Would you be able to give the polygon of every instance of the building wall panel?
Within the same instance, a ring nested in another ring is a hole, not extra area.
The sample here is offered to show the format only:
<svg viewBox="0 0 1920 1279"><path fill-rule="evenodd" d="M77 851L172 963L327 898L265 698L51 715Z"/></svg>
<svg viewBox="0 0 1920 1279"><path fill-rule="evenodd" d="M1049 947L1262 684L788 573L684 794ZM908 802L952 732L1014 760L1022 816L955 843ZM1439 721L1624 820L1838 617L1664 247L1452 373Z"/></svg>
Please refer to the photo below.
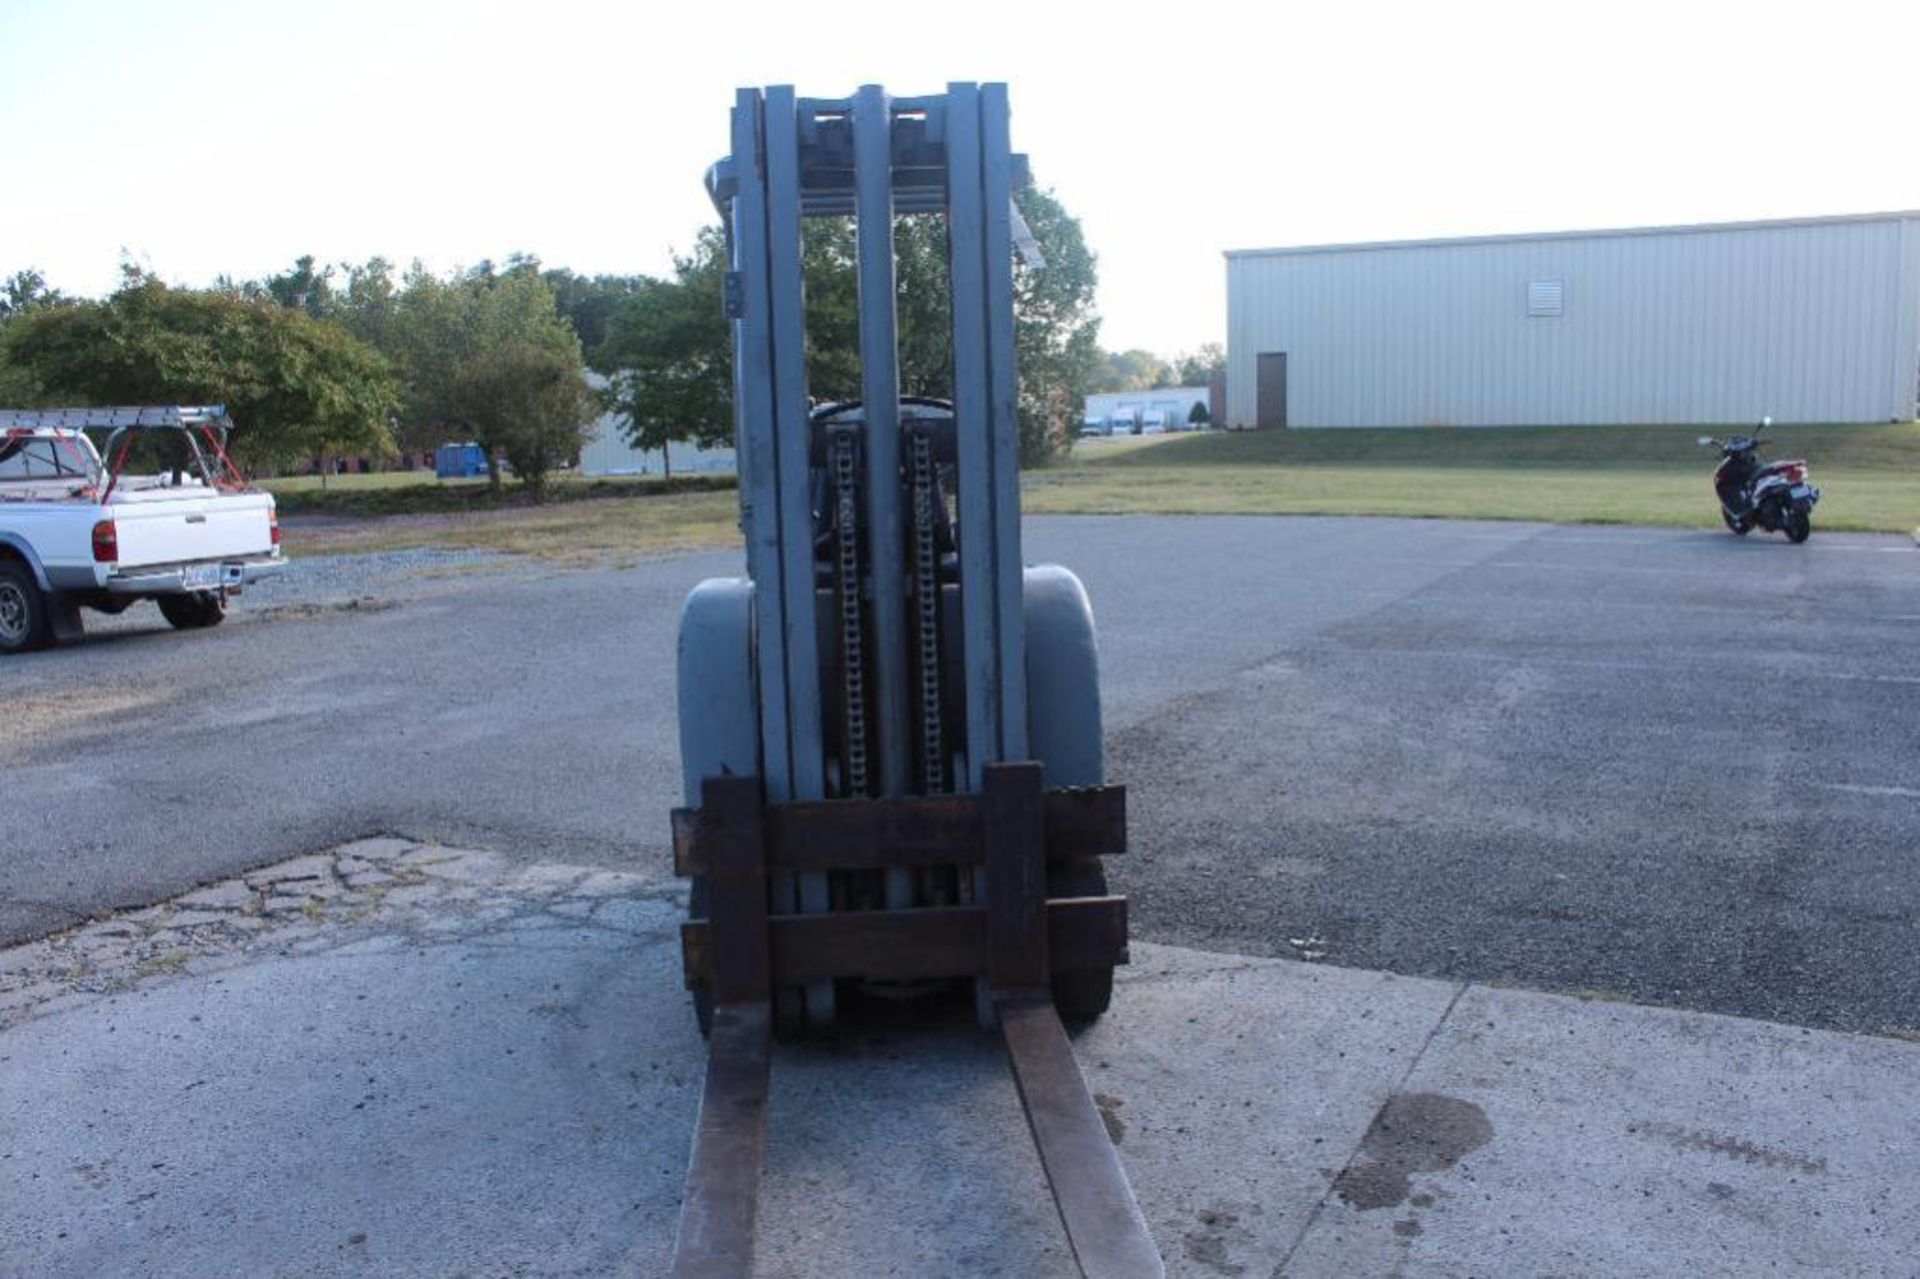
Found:
<svg viewBox="0 0 1920 1279"><path fill-rule="evenodd" d="M1255 422L1255 359L1261 351L1288 352L1290 422L1301 426L1560 425L1643 422L1729 423L1772 415L1780 421L1882 421L1912 417L1920 379L1920 215L1889 217L1229 254L1227 419L1236 426ZM1562 282L1562 315L1528 316L1528 284L1549 279Z"/></svg>

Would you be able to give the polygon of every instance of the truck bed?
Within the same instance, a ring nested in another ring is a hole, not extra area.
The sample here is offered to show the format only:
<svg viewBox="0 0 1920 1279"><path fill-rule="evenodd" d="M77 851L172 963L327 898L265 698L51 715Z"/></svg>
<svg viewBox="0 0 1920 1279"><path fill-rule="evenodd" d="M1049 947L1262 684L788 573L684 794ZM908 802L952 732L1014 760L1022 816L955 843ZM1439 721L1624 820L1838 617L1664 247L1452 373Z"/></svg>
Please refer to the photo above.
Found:
<svg viewBox="0 0 1920 1279"><path fill-rule="evenodd" d="M222 493L204 488L130 489L115 492L100 509L116 525L120 568L125 569L268 553L273 549L272 530L273 499L265 493Z"/></svg>

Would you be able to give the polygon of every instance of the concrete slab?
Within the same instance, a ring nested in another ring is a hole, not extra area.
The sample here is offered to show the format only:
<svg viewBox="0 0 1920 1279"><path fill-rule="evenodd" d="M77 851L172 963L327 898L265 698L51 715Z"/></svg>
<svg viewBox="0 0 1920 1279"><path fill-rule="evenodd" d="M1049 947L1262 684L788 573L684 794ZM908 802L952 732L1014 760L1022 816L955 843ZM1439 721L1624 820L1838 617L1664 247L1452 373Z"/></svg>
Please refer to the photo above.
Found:
<svg viewBox="0 0 1920 1279"><path fill-rule="evenodd" d="M605 1273L637 1243L655 1255L670 1244L679 1175L697 1097L699 1039L662 993L672 988L668 949L579 927L555 933L527 924L500 942L355 948L296 958L274 958L222 975L111 998L18 1028L0 1041L0 1088L9 1155L0 1174L0 1272L50 1275Z"/></svg>
<svg viewBox="0 0 1920 1279"><path fill-rule="evenodd" d="M1331 1195L1287 1269L1297 1275L1505 1273L1639 1275L1920 1274L1920 1100L1920 1047L1897 1040L1839 1035L1745 1020L1476 987L1465 993L1400 1090L1402 1098L1418 1098L1397 1135L1370 1131L1346 1177L1355 1193Z"/></svg>
<svg viewBox="0 0 1920 1279"><path fill-rule="evenodd" d="M1175 1273L1265 1273L1301 1231L1358 1134L1396 1087L1455 994L1441 983L1140 945L1108 1017L1077 1036L1076 1054L1126 1163L1142 1208ZM778 1052L759 1263L767 1276L843 1274L1073 1276L1075 1271L996 1039L963 1024L925 1032L864 1035L833 1048L793 1047Z"/></svg>
<svg viewBox="0 0 1920 1279"><path fill-rule="evenodd" d="M1112 1097L1125 1126L1121 1149L1139 1200L1172 1271L1187 1274L1269 1274L1300 1234L1360 1134L1399 1085L1458 992L1451 984L1283 961L1254 960L1137 944L1110 1014L1076 1042L1084 1071L1096 1093Z"/></svg>
<svg viewBox="0 0 1920 1279"><path fill-rule="evenodd" d="M288 921L243 915L251 929L169 928L164 910L125 931L123 917L0 954L0 1273L42 1275L658 1274L669 1254L704 1055L677 980L677 904L639 880L479 860L398 893L354 889ZM1173 1275L1561 1273L1914 1273L1916 1221L1910 1153L1920 1140L1920 1045L1302 964L1138 945L1109 1016L1075 1045ZM767 1275L1067 1275L1073 1271L998 1048L961 1019L779 1050L758 1272ZM118 928L123 951L86 966L87 928Z"/></svg>

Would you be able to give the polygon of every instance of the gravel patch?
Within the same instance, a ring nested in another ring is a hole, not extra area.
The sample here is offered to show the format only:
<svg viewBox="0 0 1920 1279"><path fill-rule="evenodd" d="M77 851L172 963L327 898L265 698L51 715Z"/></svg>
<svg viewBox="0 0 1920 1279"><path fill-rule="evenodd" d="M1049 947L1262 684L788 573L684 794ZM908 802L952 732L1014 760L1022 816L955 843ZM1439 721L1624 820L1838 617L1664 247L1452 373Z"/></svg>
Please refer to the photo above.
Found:
<svg viewBox="0 0 1920 1279"><path fill-rule="evenodd" d="M414 548L361 554L293 558L284 572L258 589L256 603L263 606L316 603L383 593L435 572L464 571L488 567L504 567L516 562L516 558L488 551Z"/></svg>
<svg viewBox="0 0 1920 1279"><path fill-rule="evenodd" d="M428 593L436 576L456 577L477 571L500 571L523 563L516 557L482 550L454 550L423 547L358 554L297 557L289 560L286 570L230 601L229 622L339 609L388 607L399 599ZM167 626L154 605L142 601L116 617L87 609L82 615L88 632L155 629Z"/></svg>

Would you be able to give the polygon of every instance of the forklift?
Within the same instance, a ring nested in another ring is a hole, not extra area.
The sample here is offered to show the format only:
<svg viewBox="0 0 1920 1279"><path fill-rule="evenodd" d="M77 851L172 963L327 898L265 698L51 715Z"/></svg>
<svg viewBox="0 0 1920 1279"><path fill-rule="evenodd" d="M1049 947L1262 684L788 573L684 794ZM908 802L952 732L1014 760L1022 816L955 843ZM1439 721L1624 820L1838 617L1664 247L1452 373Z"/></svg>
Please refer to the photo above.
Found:
<svg viewBox="0 0 1920 1279"><path fill-rule="evenodd" d="M939 95L894 98L875 85L838 99L800 98L791 87L739 90L731 114L731 153L706 175L728 242L724 303L732 334L734 408L747 576L702 581L685 602L678 639L678 709L686 806L672 814L675 872L690 881L683 973L710 1053L672 1267L678 1277L750 1275L774 1038L831 1035L851 1003L876 994L895 1001L942 989L968 992L981 1025L999 1034L1072 1251L1084 1275L1161 1276L1164 1267L1073 1055L1066 1027L1104 1014L1127 943L1126 899L1108 894L1102 859L1126 848L1125 791L1105 784L1094 624L1085 589L1065 567L1023 565L1020 541L1013 259L1045 267L1013 197L1029 179L1025 157L1011 152L1007 86L955 82ZM802 218L851 217L857 232L860 398L817 404L807 383ZM951 396L937 399L900 394L894 220L910 214L944 219L951 284Z"/></svg>

